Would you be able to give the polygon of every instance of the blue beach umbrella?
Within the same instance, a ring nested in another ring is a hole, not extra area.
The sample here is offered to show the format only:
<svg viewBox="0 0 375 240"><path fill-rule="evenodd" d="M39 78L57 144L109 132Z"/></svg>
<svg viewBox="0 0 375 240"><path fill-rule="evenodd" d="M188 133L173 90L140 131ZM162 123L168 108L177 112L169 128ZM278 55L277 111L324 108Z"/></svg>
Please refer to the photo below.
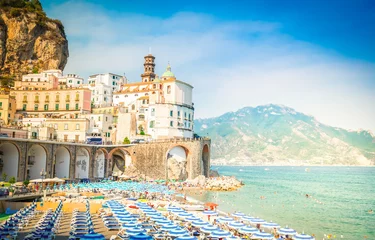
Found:
<svg viewBox="0 0 375 240"><path fill-rule="evenodd" d="M152 239L152 237L143 233L141 233L136 235L130 236L129 240L137 240L141 239L144 240L148 240Z"/></svg>
<svg viewBox="0 0 375 240"><path fill-rule="evenodd" d="M121 225L123 226L121 227L127 230L128 229L136 228L138 225L138 223L134 222L130 222L126 224Z"/></svg>
<svg viewBox="0 0 375 240"><path fill-rule="evenodd" d="M244 224L240 222L231 222L227 225L235 229L239 229L240 228L245 227L245 224Z"/></svg>
<svg viewBox="0 0 375 240"><path fill-rule="evenodd" d="M164 216L160 215L152 215L151 218L152 221L160 220L164 219L165 221L166 219Z"/></svg>
<svg viewBox="0 0 375 240"><path fill-rule="evenodd" d="M190 217L185 218L185 220L190 222L197 221L201 220L201 219L194 216Z"/></svg>
<svg viewBox="0 0 375 240"><path fill-rule="evenodd" d="M210 224L206 222L201 220L197 220L199 221L193 221L192 224L193 226L198 227L202 227Z"/></svg>
<svg viewBox="0 0 375 240"><path fill-rule="evenodd" d="M231 235L231 233L220 229L220 230L215 231L210 234L211 237L215 238L219 238L230 237Z"/></svg>
<svg viewBox="0 0 375 240"><path fill-rule="evenodd" d="M205 233L210 233L214 231L219 230L219 227L209 224L211 225L207 225L201 228L200 230Z"/></svg>
<svg viewBox="0 0 375 240"><path fill-rule="evenodd" d="M238 231L243 234L251 234L258 233L259 231L258 229L250 226L247 226L240 228Z"/></svg>
<svg viewBox="0 0 375 240"><path fill-rule="evenodd" d="M256 224L262 224L266 223L266 221L260 218L254 218L248 221L251 223Z"/></svg>
<svg viewBox="0 0 375 240"><path fill-rule="evenodd" d="M179 228L177 225L173 224L165 224L167 225L164 225L159 229L163 231L168 231Z"/></svg>
<svg viewBox="0 0 375 240"><path fill-rule="evenodd" d="M285 228L280 228L277 232L282 235L292 235L290 236L296 235L297 232L293 229L287 227Z"/></svg>
<svg viewBox="0 0 375 240"><path fill-rule="evenodd" d="M240 212L236 212L232 214L232 216L237 217L243 217L246 215L244 213Z"/></svg>
<svg viewBox="0 0 375 240"><path fill-rule="evenodd" d="M294 240L315 240L315 238L309 235L303 233L301 234L297 234L294 236L293 237Z"/></svg>
<svg viewBox="0 0 375 240"><path fill-rule="evenodd" d="M186 211L183 209L172 209L174 210L169 210L173 213L182 213Z"/></svg>
<svg viewBox="0 0 375 240"><path fill-rule="evenodd" d="M199 239L193 236L187 235L183 235L185 236L181 236L175 239L176 240L197 240Z"/></svg>
<svg viewBox="0 0 375 240"><path fill-rule="evenodd" d="M105 240L105 238L102 234L94 233L90 233L86 234L79 238L82 240Z"/></svg>
<svg viewBox="0 0 375 240"><path fill-rule="evenodd" d="M272 234L263 232L257 232L259 233L255 233L250 237L253 239L272 239L275 237Z"/></svg>
<svg viewBox="0 0 375 240"><path fill-rule="evenodd" d="M271 229L276 228L280 228L280 225L271 221L272 222L267 222L262 224L262 227L265 228Z"/></svg>
<svg viewBox="0 0 375 240"><path fill-rule="evenodd" d="M214 216L218 215L218 213L214 211L210 210L206 210L202 212L204 213L202 214L207 215Z"/></svg>
<svg viewBox="0 0 375 240"><path fill-rule="evenodd" d="M180 228L175 228L177 229L173 229L169 231L168 232L169 235L175 237L187 235L189 233L185 230Z"/></svg>
<svg viewBox="0 0 375 240"><path fill-rule="evenodd" d="M186 218L184 217L191 217L195 216L191 213L185 212L181 213L179 213L178 216Z"/></svg>
<svg viewBox="0 0 375 240"><path fill-rule="evenodd" d="M145 230L141 228L129 228L131 229L126 229L126 233L130 236L132 235L136 235L141 233L145 233Z"/></svg>
<svg viewBox="0 0 375 240"><path fill-rule="evenodd" d="M221 217L216 220L219 222L225 223L234 221L234 219L229 217Z"/></svg>
<svg viewBox="0 0 375 240"><path fill-rule="evenodd" d="M162 225L169 224L172 222L170 220L164 219L159 219L161 220L156 220L155 223L157 225Z"/></svg>

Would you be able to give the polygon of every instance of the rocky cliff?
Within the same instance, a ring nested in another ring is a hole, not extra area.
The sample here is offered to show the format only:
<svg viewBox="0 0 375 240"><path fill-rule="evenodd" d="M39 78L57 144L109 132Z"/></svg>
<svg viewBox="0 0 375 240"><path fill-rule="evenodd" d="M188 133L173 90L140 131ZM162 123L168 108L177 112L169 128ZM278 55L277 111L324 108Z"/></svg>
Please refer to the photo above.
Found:
<svg viewBox="0 0 375 240"><path fill-rule="evenodd" d="M195 133L204 136L209 135L212 140L212 164L249 165L328 165L375 165L375 137L371 132L362 130L356 131L350 131L340 128L332 127L318 122L315 118L296 111L289 107L271 104L265 106L247 107L234 112L229 112L216 118L202 119L195 120Z"/></svg>
<svg viewBox="0 0 375 240"><path fill-rule="evenodd" d="M64 28L60 21L47 18L40 5L39 1L28 1L24 0L8 1L0 0L0 77L5 78L20 78L22 74L35 73L48 69L59 69L63 70L66 64L69 55L68 48L68 42L65 35Z"/></svg>

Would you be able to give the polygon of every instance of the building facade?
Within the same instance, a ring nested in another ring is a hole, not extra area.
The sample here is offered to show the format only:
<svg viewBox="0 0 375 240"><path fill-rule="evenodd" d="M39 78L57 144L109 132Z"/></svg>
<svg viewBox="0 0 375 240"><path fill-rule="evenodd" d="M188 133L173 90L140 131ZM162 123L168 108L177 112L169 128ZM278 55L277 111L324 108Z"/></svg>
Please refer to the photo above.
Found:
<svg viewBox="0 0 375 240"><path fill-rule="evenodd" d="M0 124L3 125L7 125L13 123L14 119L15 119L16 107L16 98L13 96L8 95L4 94L0 94Z"/></svg>
<svg viewBox="0 0 375 240"><path fill-rule="evenodd" d="M134 138L138 136L147 135L154 139L175 138L193 138L193 132L194 108L192 100L192 91L193 87L188 83L178 80L173 73L169 64L160 79L155 73L155 57L150 54L145 56L144 71L141 75L141 82L122 85L119 91L115 92L113 101L114 105L119 107L119 124L117 124L117 139L122 139L126 137ZM124 127L119 125L124 123Z"/></svg>

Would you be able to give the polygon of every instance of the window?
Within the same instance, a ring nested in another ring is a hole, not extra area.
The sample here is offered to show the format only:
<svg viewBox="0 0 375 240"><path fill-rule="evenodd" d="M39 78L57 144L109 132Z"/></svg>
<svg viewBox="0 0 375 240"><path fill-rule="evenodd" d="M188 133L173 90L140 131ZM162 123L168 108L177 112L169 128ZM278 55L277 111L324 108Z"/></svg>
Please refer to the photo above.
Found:
<svg viewBox="0 0 375 240"><path fill-rule="evenodd" d="M80 130L80 124L76 124L76 130Z"/></svg>
<svg viewBox="0 0 375 240"><path fill-rule="evenodd" d="M142 103L143 104L147 103L146 102L143 98Z"/></svg>
<svg viewBox="0 0 375 240"><path fill-rule="evenodd" d="M59 102L59 95L56 95L56 102Z"/></svg>
<svg viewBox="0 0 375 240"><path fill-rule="evenodd" d="M186 111L184 114L184 118L186 119L187 115Z"/></svg>
<svg viewBox="0 0 375 240"><path fill-rule="evenodd" d="M170 127L173 127L173 121L170 121Z"/></svg>
<svg viewBox="0 0 375 240"><path fill-rule="evenodd" d="M115 79L115 76L112 76L113 79Z"/></svg>
<svg viewBox="0 0 375 240"><path fill-rule="evenodd" d="M38 103L39 101L39 96L35 96L35 102Z"/></svg>
<svg viewBox="0 0 375 240"><path fill-rule="evenodd" d="M8 114L8 118L12 117L10 116L12 115Z"/></svg>
<svg viewBox="0 0 375 240"><path fill-rule="evenodd" d="M44 105L44 110L48 110L49 105L47 104Z"/></svg>
<svg viewBox="0 0 375 240"><path fill-rule="evenodd" d="M49 102L49 95L46 95L46 97L45 101L48 102Z"/></svg>
<svg viewBox="0 0 375 240"><path fill-rule="evenodd" d="M69 110L69 106L70 108L69 104L66 104L66 110Z"/></svg>
<svg viewBox="0 0 375 240"><path fill-rule="evenodd" d="M135 105L133 103L132 108L132 110L135 110Z"/></svg>
<svg viewBox="0 0 375 240"><path fill-rule="evenodd" d="M138 94L135 94L135 96L138 96Z"/></svg>
<svg viewBox="0 0 375 240"><path fill-rule="evenodd" d="M101 117L99 115L98 120L99 121L101 121Z"/></svg>
<svg viewBox="0 0 375 240"><path fill-rule="evenodd" d="M54 129L57 130L58 128L58 124L54 124Z"/></svg>
<svg viewBox="0 0 375 240"><path fill-rule="evenodd" d="M75 104L75 110L79 110L79 104Z"/></svg>
<svg viewBox="0 0 375 240"><path fill-rule="evenodd" d="M27 96L23 96L23 102L27 102ZM26 88L26 90L27 90L27 89Z"/></svg>
<svg viewBox="0 0 375 240"><path fill-rule="evenodd" d="M128 97L128 95L123 96L126 97Z"/></svg>
<svg viewBox="0 0 375 240"><path fill-rule="evenodd" d="M173 110L171 110L170 113L170 117L173 117Z"/></svg>
<svg viewBox="0 0 375 240"><path fill-rule="evenodd" d="M72 83L72 80L69 80L69 83Z"/></svg>
<svg viewBox="0 0 375 240"><path fill-rule="evenodd" d="M110 133L108 132L107 131L105 136L107 137L110 137Z"/></svg>
<svg viewBox="0 0 375 240"><path fill-rule="evenodd" d="M28 104L23 104L23 106L22 110L25 111L26 111L27 105Z"/></svg>
<svg viewBox="0 0 375 240"><path fill-rule="evenodd" d="M180 117L180 111L178 111L178 117Z"/></svg>
<svg viewBox="0 0 375 240"><path fill-rule="evenodd" d="M64 130L68 130L68 124L64 124Z"/></svg>
<svg viewBox="0 0 375 240"><path fill-rule="evenodd" d="M108 117L104 118L107 120L104 121L108 121Z"/></svg>
<svg viewBox="0 0 375 240"><path fill-rule="evenodd" d="M114 80L112 84L114 87L116 84Z"/></svg>
<svg viewBox="0 0 375 240"><path fill-rule="evenodd" d="M149 128L154 128L155 121L154 123L154 121L150 121Z"/></svg>
<svg viewBox="0 0 375 240"><path fill-rule="evenodd" d="M70 95L66 95L66 101L70 101Z"/></svg>
<svg viewBox="0 0 375 240"><path fill-rule="evenodd" d="M34 110L37 111L38 111L38 104L35 104L34 106Z"/></svg>
<svg viewBox="0 0 375 240"><path fill-rule="evenodd" d="M189 122L191 118L191 114L189 113L188 118Z"/></svg>
<svg viewBox="0 0 375 240"><path fill-rule="evenodd" d="M77 84L80 84L80 81L77 81Z"/></svg>
<svg viewBox="0 0 375 240"><path fill-rule="evenodd" d="M55 104L55 110L59 110L59 104Z"/></svg>
<svg viewBox="0 0 375 240"><path fill-rule="evenodd" d="M77 93L75 99L78 100L79 100L79 93Z"/></svg>
<svg viewBox="0 0 375 240"><path fill-rule="evenodd" d="M2 102L0 102L0 108L2 108Z"/></svg>
<svg viewBox="0 0 375 240"><path fill-rule="evenodd" d="M170 94L171 92L171 86L169 84L167 87L167 94Z"/></svg>

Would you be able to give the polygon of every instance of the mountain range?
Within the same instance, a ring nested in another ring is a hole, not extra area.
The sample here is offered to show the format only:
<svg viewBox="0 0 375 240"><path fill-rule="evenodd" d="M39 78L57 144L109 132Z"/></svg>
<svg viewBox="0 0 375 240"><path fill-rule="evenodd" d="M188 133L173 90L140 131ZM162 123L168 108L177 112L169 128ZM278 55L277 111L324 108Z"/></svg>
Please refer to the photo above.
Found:
<svg viewBox="0 0 375 240"><path fill-rule="evenodd" d="M211 148L211 158L212 164L239 165L361 165L366 166L375 164L375 137L372 132L363 130L353 131L326 125L321 123L311 116L298 112L291 108L281 105L270 104L256 107L246 107L234 112L228 112L218 117L195 120L195 133L201 136L208 136L212 139Z"/></svg>

